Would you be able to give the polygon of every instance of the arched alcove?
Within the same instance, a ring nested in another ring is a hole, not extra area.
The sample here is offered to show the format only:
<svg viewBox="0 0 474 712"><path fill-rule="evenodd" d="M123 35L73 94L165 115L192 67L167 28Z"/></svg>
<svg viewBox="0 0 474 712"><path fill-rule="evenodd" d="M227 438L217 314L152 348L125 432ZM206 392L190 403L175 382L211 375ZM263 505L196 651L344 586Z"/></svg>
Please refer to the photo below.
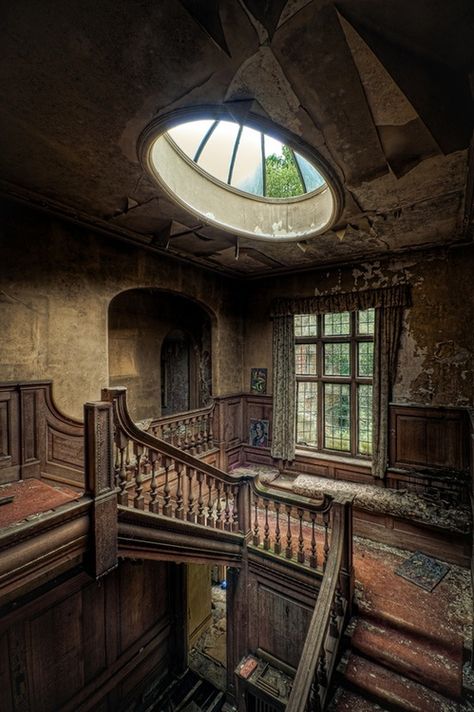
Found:
<svg viewBox="0 0 474 712"><path fill-rule="evenodd" d="M176 294L153 289L134 289L117 295L111 302L109 308L109 382L111 386L127 386L130 411L135 420L144 420L204 406L211 401L211 318L204 308L190 299Z"/></svg>

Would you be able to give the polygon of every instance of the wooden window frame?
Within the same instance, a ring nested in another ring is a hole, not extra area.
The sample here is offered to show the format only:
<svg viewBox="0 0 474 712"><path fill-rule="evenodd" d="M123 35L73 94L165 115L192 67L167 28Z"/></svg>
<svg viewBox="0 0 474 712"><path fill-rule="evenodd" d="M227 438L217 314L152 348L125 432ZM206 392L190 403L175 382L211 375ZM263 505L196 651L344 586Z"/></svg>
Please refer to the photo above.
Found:
<svg viewBox="0 0 474 712"><path fill-rule="evenodd" d="M372 460L372 454L366 455L358 452L359 435L358 406L357 390L359 385L373 385L373 377L358 376L358 344L362 342L374 342L374 334L357 334L357 328L359 311L349 312L350 322L350 334L343 336L323 336L324 314L316 315L318 336L295 336L295 346L299 344L316 344L316 375L296 374L295 395L297 403L297 391L299 382L317 382L317 446L307 445L298 442L297 435L298 422L296 417L295 445L298 449L302 449L323 454L351 457L368 461ZM324 447L324 415L325 411L324 392L324 383L350 384L350 450L333 449ZM324 376L324 345L328 343L349 343L351 370L351 376Z"/></svg>

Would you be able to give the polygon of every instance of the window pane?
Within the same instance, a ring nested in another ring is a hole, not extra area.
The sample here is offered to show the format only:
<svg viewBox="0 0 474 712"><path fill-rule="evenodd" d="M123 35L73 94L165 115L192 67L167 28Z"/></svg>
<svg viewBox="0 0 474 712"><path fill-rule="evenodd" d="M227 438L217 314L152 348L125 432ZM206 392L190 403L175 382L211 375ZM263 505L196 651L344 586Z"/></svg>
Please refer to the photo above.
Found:
<svg viewBox="0 0 474 712"><path fill-rule="evenodd" d="M358 375L364 377L371 377L373 374L373 342L362 342L358 344Z"/></svg>
<svg viewBox="0 0 474 712"><path fill-rule="evenodd" d="M349 376L351 372L350 355L350 343L326 343L324 346L324 371L325 375L332 375Z"/></svg>
<svg viewBox="0 0 474 712"><path fill-rule="evenodd" d="M232 153L239 128L238 124L226 121L220 121L203 149L198 161L198 165L209 173L223 182L227 182Z"/></svg>
<svg viewBox="0 0 474 712"><path fill-rule="evenodd" d="M258 195L263 195L263 171L261 145L261 133L248 127L244 127L242 131L240 142L238 147L231 180L231 185L243 191Z"/></svg>
<svg viewBox="0 0 474 712"><path fill-rule="evenodd" d="M323 177L319 173L305 158L296 152L294 154L299 166L305 185L307 191L312 191L321 186L324 185L325 181Z"/></svg>
<svg viewBox="0 0 474 712"><path fill-rule="evenodd" d="M372 452L372 385L358 385L358 453L369 456Z"/></svg>
<svg viewBox="0 0 474 712"><path fill-rule="evenodd" d="M303 194L305 192L304 187L301 181L300 175L294 160L293 153L288 146L282 144L270 136L265 135L265 166L266 196L273 198L287 198Z"/></svg>
<svg viewBox="0 0 474 712"><path fill-rule="evenodd" d="M317 382L298 382L297 387L297 443L314 446L317 446Z"/></svg>
<svg viewBox="0 0 474 712"><path fill-rule="evenodd" d="M294 326L295 336L299 337L302 336L317 336L317 315L294 315Z"/></svg>
<svg viewBox="0 0 474 712"><path fill-rule="evenodd" d="M375 316L375 309L369 309L367 310L358 312L358 334L374 334Z"/></svg>
<svg viewBox="0 0 474 712"><path fill-rule="evenodd" d="M198 120L181 124L170 129L168 133L171 137L186 155L193 160L196 152L204 137L214 122L213 120Z"/></svg>
<svg viewBox="0 0 474 712"><path fill-rule="evenodd" d="M342 313L328 314L324 314L324 335L329 336L350 335L350 312L340 312Z"/></svg>
<svg viewBox="0 0 474 712"><path fill-rule="evenodd" d="M349 384L326 384L324 386L324 436L326 448L344 451L350 451L350 388Z"/></svg>
<svg viewBox="0 0 474 712"><path fill-rule="evenodd" d="M317 371L316 360L316 344L297 344L295 348L295 369L297 375L316 375Z"/></svg>

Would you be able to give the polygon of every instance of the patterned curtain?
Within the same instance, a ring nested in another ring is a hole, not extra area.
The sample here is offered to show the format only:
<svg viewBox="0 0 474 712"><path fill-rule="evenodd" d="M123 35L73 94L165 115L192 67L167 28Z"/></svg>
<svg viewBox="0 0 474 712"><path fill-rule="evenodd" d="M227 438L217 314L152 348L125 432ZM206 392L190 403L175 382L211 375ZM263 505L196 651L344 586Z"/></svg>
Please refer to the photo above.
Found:
<svg viewBox="0 0 474 712"><path fill-rule="evenodd" d="M294 346L295 345L293 319L292 314L273 318L273 421L271 454L273 458L288 461L293 461L295 454L295 369Z"/></svg>
<svg viewBox="0 0 474 712"><path fill-rule="evenodd" d="M355 292L275 300L271 313L273 320L273 413L272 457L292 461L295 455L295 374L293 314L320 314L363 310L374 308L376 313L374 351L373 408L373 449L372 474L382 479L385 475L388 456L388 408L396 373L397 355L404 309L411 305L411 294L409 285L398 285L393 287L362 290Z"/></svg>
<svg viewBox="0 0 474 712"><path fill-rule="evenodd" d="M402 326L403 306L393 306L391 307L380 307L375 310L374 368L373 387L373 404L372 408L373 420L373 442L372 473L375 477L384 478L388 459L388 421L389 405L392 394L392 388L396 374L398 348Z"/></svg>

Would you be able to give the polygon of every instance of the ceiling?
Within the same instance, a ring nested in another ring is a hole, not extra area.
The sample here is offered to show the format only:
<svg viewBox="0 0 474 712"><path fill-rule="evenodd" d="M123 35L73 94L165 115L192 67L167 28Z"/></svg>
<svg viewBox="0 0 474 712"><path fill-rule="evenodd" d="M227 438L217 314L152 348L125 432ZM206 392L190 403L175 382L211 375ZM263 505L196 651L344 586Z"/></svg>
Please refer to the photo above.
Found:
<svg viewBox="0 0 474 712"><path fill-rule="evenodd" d="M440 246L471 239L465 216L468 150L474 124L469 80L474 70L474 4L469 0L393 0L389 4L375 0L159 0L94 0L69 0L58 9L57 0L16 0L4 8L0 39L4 61L0 63L0 187L3 195L33 204L146 246L232 275L251 276L313 267L423 247ZM151 121L180 107L224 104L232 118L244 120L249 113L261 115L306 141L331 164L344 190L344 208L333 230L302 243L266 243L240 238L204 224L169 201L148 175L136 155L139 136Z"/></svg>

